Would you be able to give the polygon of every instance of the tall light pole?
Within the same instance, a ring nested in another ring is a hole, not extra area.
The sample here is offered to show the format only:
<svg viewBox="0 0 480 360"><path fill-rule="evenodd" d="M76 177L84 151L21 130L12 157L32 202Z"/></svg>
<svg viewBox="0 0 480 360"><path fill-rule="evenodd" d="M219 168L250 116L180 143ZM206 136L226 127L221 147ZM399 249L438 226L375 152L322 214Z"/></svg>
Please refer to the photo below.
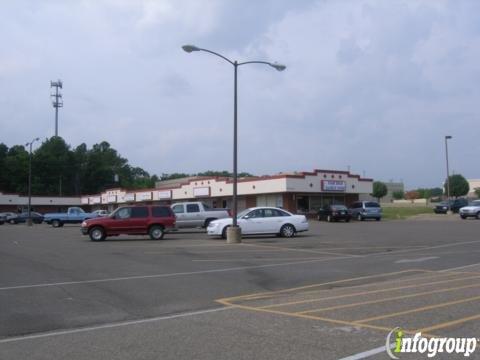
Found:
<svg viewBox="0 0 480 360"><path fill-rule="evenodd" d="M53 99L52 104L55 109L55 137L59 136L58 135L58 108L63 106L62 94L59 93L59 88L61 89L63 88L63 84L61 80L59 80L55 82L51 80L51 88L55 86L55 93L50 95Z"/></svg>
<svg viewBox="0 0 480 360"><path fill-rule="evenodd" d="M449 170L449 166L448 147L448 140L453 138L451 137L453 136L445 136L445 144L446 158L446 162L447 180L446 178L447 184L446 182L447 188L447 197L448 209L448 213L452 212L451 211L450 196L450 187Z"/></svg>
<svg viewBox="0 0 480 360"><path fill-rule="evenodd" d="M30 142L25 145L30 147L29 148L29 169L28 190L28 215L27 224L28 226L32 226L31 210L31 188L32 168L32 146L34 142L39 140L38 136Z"/></svg>
<svg viewBox="0 0 480 360"><path fill-rule="evenodd" d="M237 205L237 72L238 66L249 64L264 64L272 67L279 71L282 71L286 69L285 65L263 61L249 61L243 62L233 61L222 55L213 51L192 45L182 45L183 50L189 53L196 51L203 51L219 57L231 64L234 68L234 112L233 157L233 207L232 211L233 219L232 227L227 228L227 242L232 243L236 243L241 242L241 230L238 226L237 221L238 206Z"/></svg>

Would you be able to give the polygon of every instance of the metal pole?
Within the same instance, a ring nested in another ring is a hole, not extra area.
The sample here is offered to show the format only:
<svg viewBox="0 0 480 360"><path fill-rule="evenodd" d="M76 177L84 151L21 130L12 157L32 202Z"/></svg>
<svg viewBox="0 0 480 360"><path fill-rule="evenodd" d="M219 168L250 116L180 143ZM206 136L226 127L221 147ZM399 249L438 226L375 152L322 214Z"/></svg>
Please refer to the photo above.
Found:
<svg viewBox="0 0 480 360"><path fill-rule="evenodd" d="M237 72L238 64L236 60L234 63L234 127L234 131L233 148L234 146L233 153L233 227L237 227L237 213L238 209L237 202Z"/></svg>
<svg viewBox="0 0 480 360"><path fill-rule="evenodd" d="M445 141L446 157L446 161L447 179L447 194L448 212L452 211L451 210L450 197L450 190L449 171L449 167L448 148L448 139L452 137L446 136L445 137Z"/></svg>
<svg viewBox="0 0 480 360"><path fill-rule="evenodd" d="M29 172L28 191L28 217L27 224L28 226L32 226L31 212L31 186L32 166L32 145L33 141L29 143Z"/></svg>
<svg viewBox="0 0 480 360"><path fill-rule="evenodd" d="M56 86L56 92L55 97L56 101L55 112L55 137L59 136L58 135L58 96L58 86Z"/></svg>

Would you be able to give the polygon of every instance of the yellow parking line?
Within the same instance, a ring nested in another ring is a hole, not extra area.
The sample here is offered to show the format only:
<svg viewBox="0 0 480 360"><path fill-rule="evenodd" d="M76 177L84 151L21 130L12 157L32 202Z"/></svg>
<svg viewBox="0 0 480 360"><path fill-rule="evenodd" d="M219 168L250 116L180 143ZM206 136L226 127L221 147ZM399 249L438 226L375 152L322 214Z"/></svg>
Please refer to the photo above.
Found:
<svg viewBox="0 0 480 360"><path fill-rule="evenodd" d="M415 281L426 279L436 279L449 276L454 276L463 275L463 273L440 273L433 271L424 271L429 273L423 276L419 276L414 278L405 278L394 280L389 280L389 284ZM356 285L349 287L350 289L359 288L370 286L375 286L377 283L370 283L366 284ZM320 289L316 290L306 291L302 294L312 294L317 293L320 291L324 291L324 289ZM480 275L480 273L473 273L477 275Z"/></svg>
<svg viewBox="0 0 480 360"><path fill-rule="evenodd" d="M361 324L356 322L346 321L303 314L298 314L275 310L265 309L236 304L231 303L223 299L220 299L215 301L226 306L230 306L241 309L250 311L261 312L280 315L300 318L312 320L322 321L334 324L338 324L350 326L390 332L392 328L387 327L368 324ZM412 330L401 330L406 334L414 334L418 331ZM422 335L426 337L432 337L434 336L425 332L422 332Z"/></svg>
<svg viewBox="0 0 480 360"><path fill-rule="evenodd" d="M245 300L254 299L260 296L273 296L277 294L287 293L289 292L322 286L343 283L358 280L370 279L372 278L383 277L400 274L410 272L435 272L433 271L418 269L411 269L409 270L404 270L396 272L381 274L372 275L346 279L329 282L309 285L303 286L274 291L264 292L255 293L231 297L220 299L225 301L232 300Z"/></svg>
<svg viewBox="0 0 480 360"><path fill-rule="evenodd" d="M463 281L473 279L480 278L480 274L475 276L462 278L463 279L455 279L439 281L434 282L411 285L404 286L384 289L378 290L372 290L354 293L322 298L313 299L296 301L284 303L268 305L259 308L263 309L293 305L316 302L320 301L337 299L350 297L382 293L395 290L399 290L419 287L424 286L428 286L458 281Z"/></svg>
<svg viewBox="0 0 480 360"><path fill-rule="evenodd" d="M295 314L304 314L325 311L329 311L347 308L360 306L379 303L390 301L417 297L422 296L435 294L439 293L471 288L480 287L480 284L476 284L474 285L470 285L445 289L434 290L430 291L412 294L394 297L384 298L383 299L367 301L354 303L335 306L317 309L309 310L307 311L295 312Z"/></svg>
<svg viewBox="0 0 480 360"><path fill-rule="evenodd" d="M364 323L398 316L403 315L420 312L426 311L443 307L450 306L467 302L475 301L476 300L480 300L480 296L476 296L474 297L458 300L422 307L404 311L393 313L381 315L364 319L356 320L355 323Z"/></svg>
<svg viewBox="0 0 480 360"><path fill-rule="evenodd" d="M480 314L476 314L478 315L475 315L459 319L451 321L438 324L418 330L418 331L423 333L428 331L441 329L463 323L475 320L480 319Z"/></svg>

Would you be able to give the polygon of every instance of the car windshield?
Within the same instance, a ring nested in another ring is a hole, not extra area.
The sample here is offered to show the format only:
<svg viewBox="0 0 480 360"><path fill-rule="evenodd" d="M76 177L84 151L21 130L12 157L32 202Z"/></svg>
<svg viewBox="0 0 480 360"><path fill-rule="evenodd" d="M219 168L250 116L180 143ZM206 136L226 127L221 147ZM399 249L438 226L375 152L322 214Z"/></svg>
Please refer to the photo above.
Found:
<svg viewBox="0 0 480 360"><path fill-rule="evenodd" d="M365 207L368 208L378 208L380 207L378 203L374 202L367 202L366 204L365 202Z"/></svg>
<svg viewBox="0 0 480 360"><path fill-rule="evenodd" d="M242 217L251 211L253 210L251 208L247 208L249 209L246 209L237 214L237 218L241 218Z"/></svg>

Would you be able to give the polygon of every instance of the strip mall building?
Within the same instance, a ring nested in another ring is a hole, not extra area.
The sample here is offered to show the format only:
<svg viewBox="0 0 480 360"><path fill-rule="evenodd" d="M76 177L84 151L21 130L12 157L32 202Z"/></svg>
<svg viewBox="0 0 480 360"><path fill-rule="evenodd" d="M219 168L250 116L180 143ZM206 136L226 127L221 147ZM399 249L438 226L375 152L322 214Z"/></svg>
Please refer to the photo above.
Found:
<svg viewBox="0 0 480 360"><path fill-rule="evenodd" d="M238 206L239 210L250 207L259 206L270 206L281 207L295 213L313 213L324 204L336 203L348 205L358 200L360 195L371 194L373 181L345 171L325 170L316 170L312 172L290 173L282 173L270 176L238 178ZM101 194L85 196L81 196L81 205L93 209L103 208L111 211L119 206L127 204L168 204L184 201L201 201L213 207L231 207L233 188L232 178L208 177L193 177L157 182L155 189L147 189L132 191L121 189L110 189Z"/></svg>

